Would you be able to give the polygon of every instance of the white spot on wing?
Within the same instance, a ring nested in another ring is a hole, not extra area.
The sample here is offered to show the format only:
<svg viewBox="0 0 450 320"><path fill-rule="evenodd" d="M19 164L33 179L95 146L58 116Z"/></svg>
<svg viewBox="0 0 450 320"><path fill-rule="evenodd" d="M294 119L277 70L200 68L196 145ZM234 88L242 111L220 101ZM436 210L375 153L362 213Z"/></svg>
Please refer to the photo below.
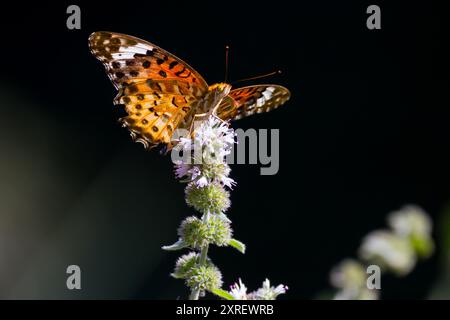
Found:
<svg viewBox="0 0 450 320"><path fill-rule="evenodd" d="M119 48L119 52L130 53L146 54L147 50L148 49L137 47L139 46L135 46L127 47L122 46Z"/></svg>
<svg viewBox="0 0 450 320"><path fill-rule="evenodd" d="M130 52L126 53L122 52L118 53L113 53L112 56L113 59L133 59L134 57L134 53Z"/></svg>
<svg viewBox="0 0 450 320"><path fill-rule="evenodd" d="M147 50L153 51L154 47L141 43L139 43L134 46L131 47L135 48L139 48Z"/></svg>
<svg viewBox="0 0 450 320"><path fill-rule="evenodd" d="M263 97L261 97L257 99L257 104L256 102L257 107L260 107L264 105L265 101L266 101L265 96Z"/></svg>
<svg viewBox="0 0 450 320"><path fill-rule="evenodd" d="M268 100L272 97L274 90L275 92L275 87L267 87L262 93L264 97Z"/></svg>

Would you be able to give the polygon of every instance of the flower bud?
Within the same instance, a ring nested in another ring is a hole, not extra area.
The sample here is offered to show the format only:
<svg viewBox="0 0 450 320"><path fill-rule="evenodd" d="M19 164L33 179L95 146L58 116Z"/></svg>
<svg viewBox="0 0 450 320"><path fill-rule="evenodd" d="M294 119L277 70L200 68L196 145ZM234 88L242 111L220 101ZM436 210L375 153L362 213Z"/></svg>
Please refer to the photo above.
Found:
<svg viewBox="0 0 450 320"><path fill-rule="evenodd" d="M190 270L191 271L186 279L186 285L192 289L199 289L201 292L206 290L211 291L218 288L222 287L222 277L221 273L217 267L211 263L206 265L196 266Z"/></svg>
<svg viewBox="0 0 450 320"><path fill-rule="evenodd" d="M227 246L232 237L232 230L229 222L225 221L217 216L211 215L204 221L194 216L186 218L182 223L178 231L179 236L186 244L195 249L200 249L210 244L214 244L218 246Z"/></svg>
<svg viewBox="0 0 450 320"><path fill-rule="evenodd" d="M171 275L175 278L180 278L184 279L188 277L192 269L198 264L200 257L199 253L193 252L188 253L182 256L177 260L174 272Z"/></svg>
<svg viewBox="0 0 450 320"><path fill-rule="evenodd" d="M222 185L216 183L204 186L205 187L198 187L194 184L190 183L186 188L185 192L187 204L192 207L196 210L204 214L209 213L217 214L225 212L229 208L230 204L229 194Z"/></svg>

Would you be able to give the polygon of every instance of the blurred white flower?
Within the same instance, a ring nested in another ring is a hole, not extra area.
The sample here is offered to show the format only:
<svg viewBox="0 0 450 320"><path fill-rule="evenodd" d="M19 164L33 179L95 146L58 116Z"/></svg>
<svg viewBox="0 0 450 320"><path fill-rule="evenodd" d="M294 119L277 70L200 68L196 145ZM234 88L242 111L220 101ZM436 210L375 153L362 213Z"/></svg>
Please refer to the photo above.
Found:
<svg viewBox="0 0 450 320"><path fill-rule="evenodd" d="M362 264L354 260L350 259L346 259L332 269L330 273L330 281L333 286L337 288L353 288L358 289L362 287L366 286L366 280L367 276Z"/></svg>
<svg viewBox="0 0 450 320"><path fill-rule="evenodd" d="M416 255L410 242L407 238L400 236L388 231L380 230L369 233L364 239L361 246L359 249L359 254L361 258L371 263L379 265L381 269L388 269L399 275L406 275L413 269L416 263Z"/></svg>
<svg viewBox="0 0 450 320"><path fill-rule="evenodd" d="M392 212L388 217L388 224L397 234L405 236L416 235L430 235L432 228L432 222L428 215L420 207L413 205L408 205L401 208L400 210Z"/></svg>
<svg viewBox="0 0 450 320"><path fill-rule="evenodd" d="M434 243L431 236L432 228L432 221L426 213L420 207L413 205L406 205L400 209L389 214L387 219L391 230L379 230L369 233L363 240L358 252L359 258L368 263L377 265L384 272L393 272L399 276L403 276L411 272L417 262L418 258L424 258L428 257L432 254L434 247ZM367 276L365 266L361 263L355 260L347 259L331 270L330 277L330 282L338 290L334 297L337 300L371 300L378 299L379 295L379 290L373 289L369 289L367 282Z"/></svg>
<svg viewBox="0 0 450 320"><path fill-rule="evenodd" d="M335 295L333 300L377 300L379 295L378 290L371 290L367 288L367 274L363 265L356 260L346 259L331 270L330 277L330 282L335 288L339 289Z"/></svg>
<svg viewBox="0 0 450 320"><path fill-rule="evenodd" d="M378 300L379 298L379 291L377 290L371 290L367 288L360 288L357 290L353 288L345 288L343 289L338 291L334 297L333 300Z"/></svg>

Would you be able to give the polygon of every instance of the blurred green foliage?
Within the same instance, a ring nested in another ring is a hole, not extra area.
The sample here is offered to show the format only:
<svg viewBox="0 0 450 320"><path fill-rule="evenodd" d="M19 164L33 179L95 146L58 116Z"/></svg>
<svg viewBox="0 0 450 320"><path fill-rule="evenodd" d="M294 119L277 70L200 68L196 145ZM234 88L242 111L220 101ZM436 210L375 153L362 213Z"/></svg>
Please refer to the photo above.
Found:
<svg viewBox="0 0 450 320"><path fill-rule="evenodd" d="M435 285L430 292L429 299L450 299L450 204L449 202L440 215L436 224L437 238L438 243L439 247L439 270L440 274L437 279Z"/></svg>

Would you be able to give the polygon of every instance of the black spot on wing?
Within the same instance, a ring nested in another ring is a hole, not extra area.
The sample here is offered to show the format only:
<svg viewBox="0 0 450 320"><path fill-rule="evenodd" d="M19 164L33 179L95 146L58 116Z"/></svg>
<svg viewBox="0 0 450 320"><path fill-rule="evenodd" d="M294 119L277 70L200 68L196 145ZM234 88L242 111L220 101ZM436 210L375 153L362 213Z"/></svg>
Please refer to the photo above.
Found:
<svg viewBox="0 0 450 320"><path fill-rule="evenodd" d="M175 73L176 76L180 76L186 69L185 65L184 67L183 65L183 69Z"/></svg>
<svg viewBox="0 0 450 320"><path fill-rule="evenodd" d="M178 66L178 62L176 61L174 61L169 64L169 69L173 69L177 64Z"/></svg>
<svg viewBox="0 0 450 320"><path fill-rule="evenodd" d="M147 69L148 68L149 68L151 64L150 61L147 60L143 62L142 66Z"/></svg>
<svg viewBox="0 0 450 320"><path fill-rule="evenodd" d="M173 97L171 102L174 106L178 108L179 107L175 102L175 97Z"/></svg>

